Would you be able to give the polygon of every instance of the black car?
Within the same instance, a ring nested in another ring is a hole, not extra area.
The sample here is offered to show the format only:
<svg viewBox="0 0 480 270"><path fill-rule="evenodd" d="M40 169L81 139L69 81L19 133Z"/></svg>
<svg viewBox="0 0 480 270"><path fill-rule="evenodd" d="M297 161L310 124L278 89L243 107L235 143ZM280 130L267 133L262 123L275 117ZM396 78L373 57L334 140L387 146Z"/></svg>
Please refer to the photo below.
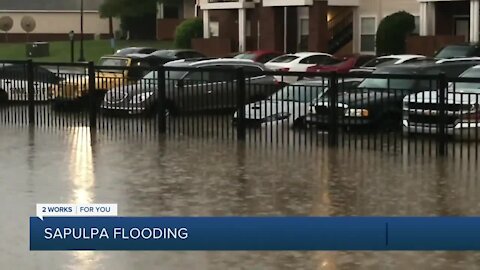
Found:
<svg viewBox="0 0 480 270"><path fill-rule="evenodd" d="M402 116L402 106L403 98L408 95L419 92L437 89L437 81L435 76L431 79L414 77L416 75L430 75L430 77L441 73L445 73L447 77L458 77L463 71L472 66L479 64L480 61L450 61L442 63L425 63L421 65L408 64L381 68L374 72L378 77L365 79L355 90L343 91L339 89L338 101L337 105L338 121L339 125L346 127L364 127L387 128L400 127ZM328 99L323 99L313 106L310 113L306 118L307 125L314 125L322 127L328 126L329 120L329 113L331 112ZM412 78L389 78L389 75L412 75Z"/></svg>
<svg viewBox="0 0 480 270"><path fill-rule="evenodd" d="M480 44L464 44L450 45L446 46L436 53L434 57L436 59L462 58L475 57L480 57Z"/></svg>
<svg viewBox="0 0 480 270"><path fill-rule="evenodd" d="M195 58L202 59L207 57L203 54L194 50L180 49L176 49L178 50L158 50L154 52L144 56L147 60L156 62L157 63L162 64L166 64L165 63L177 60L186 59L197 59Z"/></svg>
<svg viewBox="0 0 480 270"><path fill-rule="evenodd" d="M149 54L154 52L158 50L158 49L150 47L128 47L126 48L120 49L116 51L115 56L126 56L130 54Z"/></svg>

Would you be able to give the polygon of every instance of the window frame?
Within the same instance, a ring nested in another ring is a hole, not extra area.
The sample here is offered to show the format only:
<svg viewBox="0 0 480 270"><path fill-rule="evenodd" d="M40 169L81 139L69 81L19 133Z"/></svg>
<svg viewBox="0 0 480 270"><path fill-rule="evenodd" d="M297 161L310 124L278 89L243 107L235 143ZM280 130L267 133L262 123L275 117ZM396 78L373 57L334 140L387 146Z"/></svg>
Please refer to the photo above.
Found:
<svg viewBox="0 0 480 270"><path fill-rule="evenodd" d="M369 36L373 35L374 37L374 41L376 40L376 32L378 28L378 16L365 14L366 15L363 15L359 16L359 29L358 33L359 47L359 52L362 54L367 54L376 53L376 47L374 42L374 47L373 50L363 50L362 45L362 37L365 36ZM374 33L363 33L362 30L362 20L364 19L373 19L375 28L373 32Z"/></svg>

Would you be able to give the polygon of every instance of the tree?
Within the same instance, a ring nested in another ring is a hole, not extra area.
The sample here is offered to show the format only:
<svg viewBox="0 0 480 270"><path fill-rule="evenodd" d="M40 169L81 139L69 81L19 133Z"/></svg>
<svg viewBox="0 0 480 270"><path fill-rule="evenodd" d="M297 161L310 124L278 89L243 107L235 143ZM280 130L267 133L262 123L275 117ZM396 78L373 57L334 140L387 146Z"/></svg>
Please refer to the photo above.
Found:
<svg viewBox="0 0 480 270"><path fill-rule="evenodd" d="M202 19L198 18L194 18L186 20L179 25L176 29L175 34L175 38L174 43L176 48L191 48L191 40L194 38L199 38L203 36L203 24Z"/></svg>
<svg viewBox="0 0 480 270"><path fill-rule="evenodd" d="M155 37L155 21L157 10L157 0L104 0L104 1L100 8L100 13L101 17L106 18L116 17L121 19L121 28L125 31L129 32L132 39L150 39Z"/></svg>
<svg viewBox="0 0 480 270"><path fill-rule="evenodd" d="M408 35L412 33L415 28L415 20L414 16L405 11L401 11L390 15L386 17L381 21L377 31L376 38L376 43L377 55L397 54L401 54L405 53L406 49L406 39Z"/></svg>

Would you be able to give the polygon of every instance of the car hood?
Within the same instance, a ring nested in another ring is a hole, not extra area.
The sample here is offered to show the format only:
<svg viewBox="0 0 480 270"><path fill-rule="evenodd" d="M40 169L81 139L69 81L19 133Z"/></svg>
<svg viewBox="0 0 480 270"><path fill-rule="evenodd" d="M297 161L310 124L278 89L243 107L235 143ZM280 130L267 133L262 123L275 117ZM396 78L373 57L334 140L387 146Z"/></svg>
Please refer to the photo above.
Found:
<svg viewBox="0 0 480 270"><path fill-rule="evenodd" d="M358 108L363 108L373 104L384 103L390 101L401 101L405 95L400 92L390 92L370 91L366 90L364 91L359 91L345 94L338 96L338 103L343 104L349 107ZM323 105L328 103L328 98L318 102Z"/></svg>
<svg viewBox="0 0 480 270"><path fill-rule="evenodd" d="M446 104L480 104L480 92L476 93L462 92L461 90L457 90L454 92L447 92L446 101L445 99ZM415 94L409 95L404 98L404 102L421 103L439 103L438 95L438 91L425 91Z"/></svg>

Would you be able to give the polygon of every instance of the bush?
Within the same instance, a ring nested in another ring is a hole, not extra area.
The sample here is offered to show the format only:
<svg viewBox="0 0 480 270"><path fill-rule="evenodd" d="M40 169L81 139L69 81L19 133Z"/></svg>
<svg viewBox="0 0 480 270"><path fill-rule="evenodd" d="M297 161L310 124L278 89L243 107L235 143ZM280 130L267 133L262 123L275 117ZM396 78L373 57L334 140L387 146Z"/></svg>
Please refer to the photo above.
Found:
<svg viewBox="0 0 480 270"><path fill-rule="evenodd" d="M182 49L186 49L191 48L191 40L194 38L199 38L203 37L203 23L202 19L198 18L188 19L183 22L176 28L174 44L176 48Z"/></svg>
<svg viewBox="0 0 480 270"><path fill-rule="evenodd" d="M415 29L415 20L414 16L404 11L400 11L390 15L386 17L381 21L377 31L376 37L376 41L377 55L400 54L404 54L406 50L406 39L409 34Z"/></svg>

